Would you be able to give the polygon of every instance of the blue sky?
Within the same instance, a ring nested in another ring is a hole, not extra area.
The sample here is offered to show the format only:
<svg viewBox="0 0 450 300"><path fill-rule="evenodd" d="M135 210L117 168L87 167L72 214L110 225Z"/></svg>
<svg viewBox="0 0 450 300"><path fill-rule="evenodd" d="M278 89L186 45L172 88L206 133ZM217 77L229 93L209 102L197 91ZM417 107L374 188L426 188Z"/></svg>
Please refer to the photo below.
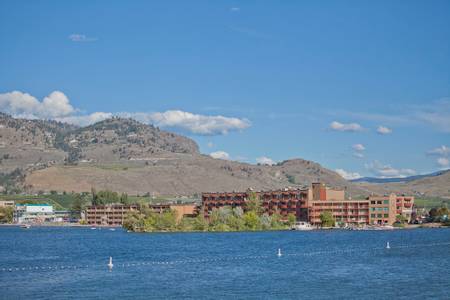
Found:
<svg viewBox="0 0 450 300"><path fill-rule="evenodd" d="M279 161L291 158L302 158L315 161L348 177L359 176L391 177L424 173L449 168L450 144L450 1L134 1L1 1L0 9L0 110L22 117L49 118L84 124L113 115L128 116L188 135L198 142L203 153L252 163Z"/></svg>

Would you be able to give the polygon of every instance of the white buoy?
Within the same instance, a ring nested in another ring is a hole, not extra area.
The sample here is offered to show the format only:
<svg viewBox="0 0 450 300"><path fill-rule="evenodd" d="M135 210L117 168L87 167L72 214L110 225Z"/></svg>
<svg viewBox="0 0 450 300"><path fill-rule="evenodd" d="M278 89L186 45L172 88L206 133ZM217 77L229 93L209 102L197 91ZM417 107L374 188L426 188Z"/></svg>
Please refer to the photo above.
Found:
<svg viewBox="0 0 450 300"><path fill-rule="evenodd" d="M277 255L279 257L283 256L282 255L281 250L279 247Z"/></svg>
<svg viewBox="0 0 450 300"><path fill-rule="evenodd" d="M389 242L387 242L386 247L386 249L390 249L390 245Z"/></svg>
<svg viewBox="0 0 450 300"><path fill-rule="evenodd" d="M112 261L112 257L110 257L109 260L108 267L110 271L112 270L113 266L114 266Z"/></svg>

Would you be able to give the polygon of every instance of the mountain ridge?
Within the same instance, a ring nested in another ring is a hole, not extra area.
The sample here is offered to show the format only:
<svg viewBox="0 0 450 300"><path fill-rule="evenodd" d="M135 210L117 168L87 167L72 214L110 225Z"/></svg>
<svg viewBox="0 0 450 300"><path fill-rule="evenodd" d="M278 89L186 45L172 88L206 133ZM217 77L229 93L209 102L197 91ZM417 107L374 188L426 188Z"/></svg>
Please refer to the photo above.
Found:
<svg viewBox="0 0 450 300"><path fill-rule="evenodd" d="M235 161L216 159L200 153L197 143L190 138L130 119L114 117L85 127L80 127L53 121L17 119L5 114L0 114L0 186L16 185L23 191L34 193L41 191L65 191L86 192L93 188L99 190L106 189L133 194L143 194L190 195L208 191L222 191L254 189L258 190L277 189L289 187L303 187L317 181L321 181L332 187L345 189L349 197L362 197L374 193L386 193L392 191L409 192L413 193L424 188L347 181L335 172L325 168L317 163L302 159L289 159L273 165L257 165ZM439 186L439 196L446 196L450 193ZM413 184L418 180L413 180L409 183ZM426 192L435 195L433 191Z"/></svg>

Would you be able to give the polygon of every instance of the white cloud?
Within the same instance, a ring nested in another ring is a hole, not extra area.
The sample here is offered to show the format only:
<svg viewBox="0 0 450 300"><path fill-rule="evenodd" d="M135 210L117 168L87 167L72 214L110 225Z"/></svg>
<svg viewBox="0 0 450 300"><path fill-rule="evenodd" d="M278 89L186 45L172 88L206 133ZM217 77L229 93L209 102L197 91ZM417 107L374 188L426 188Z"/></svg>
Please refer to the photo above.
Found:
<svg viewBox="0 0 450 300"><path fill-rule="evenodd" d="M231 6L230 11L235 12L239 12L240 10L240 8L238 7L232 7Z"/></svg>
<svg viewBox="0 0 450 300"><path fill-rule="evenodd" d="M68 38L73 42L92 42L97 40L97 38L95 38L89 37L84 34L75 33L68 36Z"/></svg>
<svg viewBox="0 0 450 300"><path fill-rule="evenodd" d="M382 125L378 126L377 130L377 134L378 133L382 135L384 135L392 133L392 129L388 128L389 127L381 126Z"/></svg>
<svg viewBox="0 0 450 300"><path fill-rule="evenodd" d="M364 158L364 154L359 152L354 152L353 155L354 157L362 159L360 158Z"/></svg>
<svg viewBox="0 0 450 300"><path fill-rule="evenodd" d="M399 178L415 175L416 171L412 169L404 168L406 169L398 169L394 168L390 165L385 165L377 161L367 164L365 164L366 169L367 169L373 174L378 177L383 178L388 178L401 177Z"/></svg>
<svg viewBox="0 0 450 300"><path fill-rule="evenodd" d="M97 122L99 122L109 118L113 117L113 113L101 112L97 112L87 115L83 115L71 116L60 118L55 118L56 121L64 122L67 123L80 126L85 126L93 124Z"/></svg>
<svg viewBox="0 0 450 300"><path fill-rule="evenodd" d="M347 180L352 180L356 179L361 178L361 175L359 173L355 172L348 172L342 169L336 169L335 172L339 174L342 177Z"/></svg>
<svg viewBox="0 0 450 300"><path fill-rule="evenodd" d="M128 117L132 118L144 123L150 123L163 128L171 128L199 135L217 135L226 134L232 131L238 131L243 130L251 126L250 120L233 117L226 117L219 115L213 116L203 115L177 110L170 110L163 112L152 112L148 113L138 112L121 112L117 113L107 112L96 112L89 114L80 114L80 110L74 108L65 94L56 90L40 101L30 94L14 91L8 93L0 94L0 111L10 114L16 117L32 119L50 119L82 126L89 125L113 116Z"/></svg>
<svg viewBox="0 0 450 300"><path fill-rule="evenodd" d="M245 129L251 126L250 120L245 119L241 119L233 117L215 116L200 115L178 110L169 110L165 112L145 113L121 113L118 115L130 117L146 123L151 123L159 127L172 128L186 131L200 135L215 135L226 134L231 131L237 131Z"/></svg>
<svg viewBox="0 0 450 300"><path fill-rule="evenodd" d="M272 165L276 164L276 162L270 158L264 156L256 158L256 162L263 165Z"/></svg>
<svg viewBox="0 0 450 300"><path fill-rule="evenodd" d="M362 144L355 144L351 147L356 151L364 151L366 149L364 145Z"/></svg>
<svg viewBox="0 0 450 300"><path fill-rule="evenodd" d="M428 151L427 154L432 155L444 156L445 157L450 156L450 147L443 145L441 146Z"/></svg>
<svg viewBox="0 0 450 300"><path fill-rule="evenodd" d="M29 94L18 91L14 91L9 93L0 94L0 110L15 116L30 118L35 118L50 119L67 116L76 112L76 111L65 94L59 91L55 91L40 101Z"/></svg>
<svg viewBox="0 0 450 300"><path fill-rule="evenodd" d="M227 152L223 151L218 151L210 153L210 156L213 158L217 159L230 160L230 156Z"/></svg>
<svg viewBox="0 0 450 300"><path fill-rule="evenodd" d="M356 123L346 123L348 124L337 122L338 121L333 121L330 125L330 129L338 131L352 132L361 131L363 130L363 127L360 125Z"/></svg>
<svg viewBox="0 0 450 300"><path fill-rule="evenodd" d="M444 157L441 157L437 159L437 163L440 167L445 168L449 166L450 164L450 163L449 159Z"/></svg>

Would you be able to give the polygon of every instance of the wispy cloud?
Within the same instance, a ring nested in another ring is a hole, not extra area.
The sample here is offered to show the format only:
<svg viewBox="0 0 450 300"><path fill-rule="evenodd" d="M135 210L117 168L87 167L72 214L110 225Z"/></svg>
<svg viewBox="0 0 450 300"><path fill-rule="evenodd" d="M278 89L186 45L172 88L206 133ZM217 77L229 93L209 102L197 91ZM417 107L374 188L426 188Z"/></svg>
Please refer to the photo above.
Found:
<svg viewBox="0 0 450 300"><path fill-rule="evenodd" d="M399 125L403 126L420 125L425 125L430 126L439 131L446 133L450 133L450 98L442 98L442 99L434 101L428 104L418 105L404 105L400 107L394 107L390 113L371 113L361 112L345 111L345 110L329 112L330 115L337 116L350 117L357 120L362 120L380 123L390 125ZM393 131L384 125L385 126L379 126L377 132L381 134L391 133Z"/></svg>
<svg viewBox="0 0 450 300"><path fill-rule="evenodd" d="M75 34L71 34L67 37L73 42L93 42L98 40L98 39L93 37L89 37L84 34L74 33Z"/></svg>
<svg viewBox="0 0 450 300"><path fill-rule="evenodd" d="M353 155L353 157L361 159L364 158L364 154L360 152L355 152L351 155Z"/></svg>
<svg viewBox="0 0 450 300"><path fill-rule="evenodd" d="M262 33L253 29L244 27L230 26L229 29L235 32L236 32L247 35L248 36L261 39L271 39L272 37L273 36L263 33Z"/></svg>
<svg viewBox="0 0 450 300"><path fill-rule="evenodd" d="M428 155L433 155L446 156L450 156L450 147L443 145L442 146L432 149L428 151L427 152Z"/></svg>
<svg viewBox="0 0 450 300"><path fill-rule="evenodd" d="M374 162L366 164L365 165L366 169L371 172L371 173L377 177L384 178L394 178L399 177L401 178L414 175L416 174L416 171L412 169L406 168L400 168L402 169L395 168L388 164L383 164L378 161L374 161Z"/></svg>
<svg viewBox="0 0 450 300"><path fill-rule="evenodd" d="M241 8L240 10L240 7L232 7L231 6L230 11L235 13L240 12Z"/></svg>
<svg viewBox="0 0 450 300"><path fill-rule="evenodd" d="M345 132L353 132L362 131L364 128L360 125L356 123L342 123L335 121L333 121L330 125L329 127L331 130Z"/></svg>

